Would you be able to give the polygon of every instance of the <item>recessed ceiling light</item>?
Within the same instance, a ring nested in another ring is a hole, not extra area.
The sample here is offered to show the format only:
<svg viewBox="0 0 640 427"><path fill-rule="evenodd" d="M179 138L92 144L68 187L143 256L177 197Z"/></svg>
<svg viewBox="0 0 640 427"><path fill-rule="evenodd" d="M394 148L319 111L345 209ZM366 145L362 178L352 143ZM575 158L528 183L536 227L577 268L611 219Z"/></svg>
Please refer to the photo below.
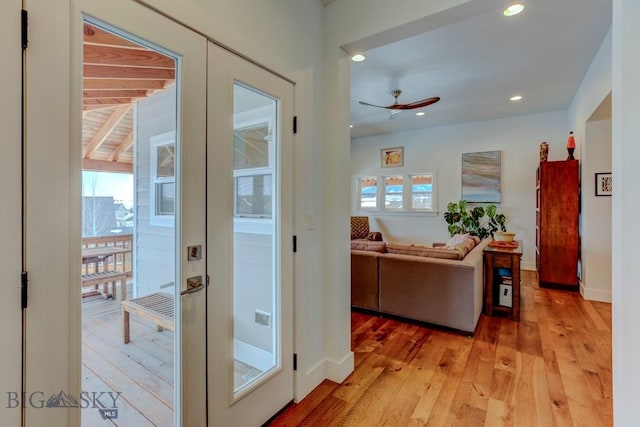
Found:
<svg viewBox="0 0 640 427"><path fill-rule="evenodd" d="M353 128L353 124L350 124L350 128Z"/></svg>
<svg viewBox="0 0 640 427"><path fill-rule="evenodd" d="M359 53L357 54L356 54L351 57L352 61L357 62L361 62L365 60L366 58L364 54Z"/></svg>
<svg viewBox="0 0 640 427"><path fill-rule="evenodd" d="M515 3L517 4L515 4L511 5L504 10L503 12L504 16L508 17L516 15L523 11L524 7L524 5Z"/></svg>
<svg viewBox="0 0 640 427"><path fill-rule="evenodd" d="M520 95L515 95L517 96L513 96L509 99L512 101L517 101L522 100L523 97Z"/></svg>
<svg viewBox="0 0 640 427"><path fill-rule="evenodd" d="M425 112L421 111L420 111L416 113L416 116L424 116L425 114Z"/></svg>

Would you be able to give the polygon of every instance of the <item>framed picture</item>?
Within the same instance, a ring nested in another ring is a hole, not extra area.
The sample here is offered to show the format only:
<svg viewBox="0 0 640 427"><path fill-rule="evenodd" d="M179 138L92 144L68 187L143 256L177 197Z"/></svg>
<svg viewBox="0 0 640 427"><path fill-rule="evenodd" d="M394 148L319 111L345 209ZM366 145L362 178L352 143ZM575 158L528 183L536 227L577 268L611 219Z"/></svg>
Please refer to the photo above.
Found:
<svg viewBox="0 0 640 427"><path fill-rule="evenodd" d="M381 149L381 165L383 168L390 167L402 167L404 163L403 147L394 147L392 148L385 148Z"/></svg>
<svg viewBox="0 0 640 427"><path fill-rule="evenodd" d="M482 152L462 153L462 199L472 203L501 203L501 151L488 151Z"/></svg>
<svg viewBox="0 0 640 427"><path fill-rule="evenodd" d="M595 173L595 196L612 196L612 175L609 171L609 173Z"/></svg>

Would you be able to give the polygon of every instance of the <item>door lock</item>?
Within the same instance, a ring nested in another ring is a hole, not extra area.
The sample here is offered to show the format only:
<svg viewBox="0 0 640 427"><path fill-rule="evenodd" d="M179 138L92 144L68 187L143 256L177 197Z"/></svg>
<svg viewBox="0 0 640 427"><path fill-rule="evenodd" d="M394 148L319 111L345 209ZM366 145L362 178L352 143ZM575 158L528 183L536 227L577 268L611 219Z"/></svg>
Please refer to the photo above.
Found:
<svg viewBox="0 0 640 427"><path fill-rule="evenodd" d="M180 295L185 295L194 293L198 292L202 290L206 287L205 283L203 281L202 276L194 276L187 279L187 289L181 291Z"/></svg>
<svg viewBox="0 0 640 427"><path fill-rule="evenodd" d="M188 261L192 261L199 260L202 258L202 245L190 245L192 246L188 246Z"/></svg>

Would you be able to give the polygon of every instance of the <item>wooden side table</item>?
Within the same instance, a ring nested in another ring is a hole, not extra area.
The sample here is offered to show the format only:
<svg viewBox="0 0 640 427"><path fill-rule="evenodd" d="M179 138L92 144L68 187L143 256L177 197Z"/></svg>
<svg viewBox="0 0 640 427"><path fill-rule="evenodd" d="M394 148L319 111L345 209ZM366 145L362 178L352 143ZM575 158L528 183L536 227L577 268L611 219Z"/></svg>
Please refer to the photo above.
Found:
<svg viewBox="0 0 640 427"><path fill-rule="evenodd" d="M483 250L484 260L484 314L489 315L496 313L502 313L506 315L514 321L519 321L520 317L520 264L523 251L523 246L522 241L517 241L518 247L512 249L492 247L487 245Z"/></svg>

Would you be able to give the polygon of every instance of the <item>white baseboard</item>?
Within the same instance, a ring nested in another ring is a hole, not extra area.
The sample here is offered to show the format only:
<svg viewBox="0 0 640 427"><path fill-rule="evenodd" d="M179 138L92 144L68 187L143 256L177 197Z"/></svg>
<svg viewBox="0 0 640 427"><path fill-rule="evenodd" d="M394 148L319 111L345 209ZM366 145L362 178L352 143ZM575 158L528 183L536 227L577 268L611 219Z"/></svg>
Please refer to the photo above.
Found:
<svg viewBox="0 0 640 427"><path fill-rule="evenodd" d="M335 382L341 383L353 372L354 368L354 355L352 351L349 351L342 359L338 361L329 359L326 360L326 378Z"/></svg>
<svg viewBox="0 0 640 427"><path fill-rule="evenodd" d="M294 402L299 402L325 380L326 366L326 360L322 359L311 367L305 370L299 369L294 374L295 378L294 393Z"/></svg>
<svg viewBox="0 0 640 427"><path fill-rule="evenodd" d="M521 270L534 271L536 271L536 267L535 262L524 262L522 263L521 264Z"/></svg>
<svg viewBox="0 0 640 427"><path fill-rule="evenodd" d="M585 300L611 303L612 301L611 291L596 289L589 288L585 286L583 282L580 282L580 293Z"/></svg>

